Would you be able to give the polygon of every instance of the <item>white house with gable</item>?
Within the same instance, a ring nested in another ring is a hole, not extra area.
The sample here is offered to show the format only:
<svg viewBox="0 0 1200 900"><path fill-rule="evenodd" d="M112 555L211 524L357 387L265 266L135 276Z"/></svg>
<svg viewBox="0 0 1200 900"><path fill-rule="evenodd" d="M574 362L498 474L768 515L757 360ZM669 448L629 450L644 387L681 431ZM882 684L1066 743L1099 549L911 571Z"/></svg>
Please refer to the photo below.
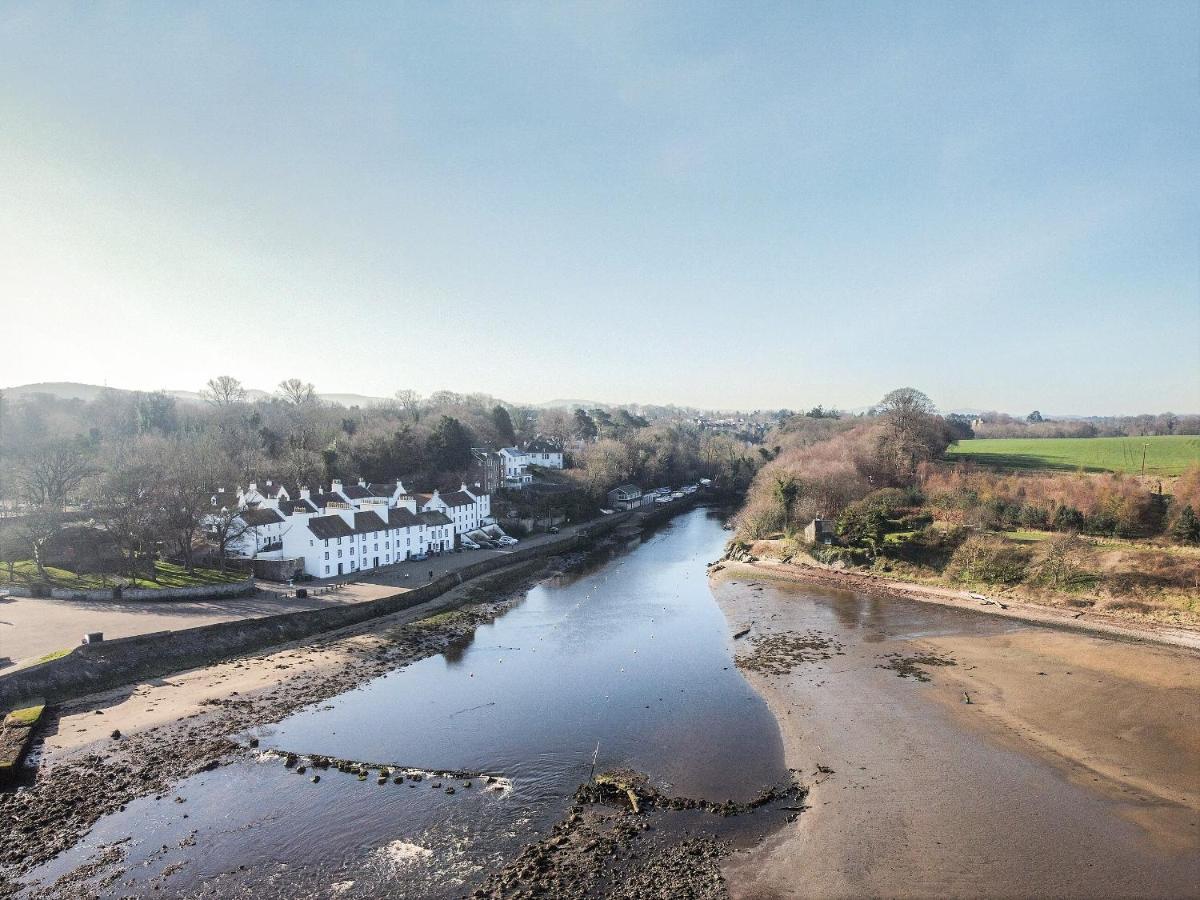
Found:
<svg viewBox="0 0 1200 900"><path fill-rule="evenodd" d="M490 495L469 491L464 483L459 491L446 494L417 495L407 491L400 480L376 484L333 481L328 492L313 493L302 487L294 499L283 489L263 491L256 483L238 493L239 518L244 530L239 539L230 543L230 554L245 558L303 559L303 572L317 578L334 577L394 564L424 554L452 551L462 533L476 529L490 517ZM214 509L227 509L224 494L214 494Z"/></svg>

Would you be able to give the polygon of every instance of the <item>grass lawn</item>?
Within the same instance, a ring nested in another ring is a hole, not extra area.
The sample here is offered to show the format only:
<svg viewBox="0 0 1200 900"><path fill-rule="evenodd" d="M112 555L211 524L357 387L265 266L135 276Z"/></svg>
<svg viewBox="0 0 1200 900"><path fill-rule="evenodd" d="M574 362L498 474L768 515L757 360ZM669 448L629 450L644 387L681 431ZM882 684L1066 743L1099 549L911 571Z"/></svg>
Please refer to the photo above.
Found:
<svg viewBox="0 0 1200 900"><path fill-rule="evenodd" d="M965 460L996 468L1015 469L1083 470L1089 472L1123 472L1140 475L1145 451L1145 474L1171 476L1180 474L1191 465L1200 464L1200 436L1152 436L1147 437L1095 438L983 439L961 441L950 448L946 457L952 461Z"/></svg>
<svg viewBox="0 0 1200 900"><path fill-rule="evenodd" d="M93 573L79 574L60 568L46 567L48 579L54 587L82 590L112 587L116 585L143 588L166 588L224 584L241 581L246 577L243 573L229 571L222 573L216 570L198 568L191 574L182 566L170 563L160 562L156 564L158 582L144 578L132 579L122 575ZM8 565L0 565L0 586L7 583L28 584L39 580L35 564L31 559L15 563L14 576L10 582Z"/></svg>
<svg viewBox="0 0 1200 900"><path fill-rule="evenodd" d="M1035 543L1045 541L1054 536L1051 532L1028 530L1011 530L1013 531L995 532L995 533L1014 541L1022 543Z"/></svg>

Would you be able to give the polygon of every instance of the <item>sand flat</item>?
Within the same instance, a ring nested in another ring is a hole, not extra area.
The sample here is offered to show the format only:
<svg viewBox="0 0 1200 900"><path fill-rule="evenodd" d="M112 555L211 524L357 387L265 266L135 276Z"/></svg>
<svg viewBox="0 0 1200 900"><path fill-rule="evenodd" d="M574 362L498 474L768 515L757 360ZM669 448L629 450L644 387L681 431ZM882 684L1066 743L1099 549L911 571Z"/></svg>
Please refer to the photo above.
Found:
<svg viewBox="0 0 1200 900"><path fill-rule="evenodd" d="M1196 791L1200 762L1200 659L1191 651L1118 642L920 602L761 579L754 572L732 569L713 579L713 590L731 625L753 620L756 634L817 633L836 643L841 654L797 664L786 674L746 673L779 720L788 762L811 782L810 810L762 846L733 856L725 867L733 897L990 896L1187 896L1200 881L1200 809ZM929 682L899 677L891 654L906 658L927 654L956 664L924 667Z"/></svg>

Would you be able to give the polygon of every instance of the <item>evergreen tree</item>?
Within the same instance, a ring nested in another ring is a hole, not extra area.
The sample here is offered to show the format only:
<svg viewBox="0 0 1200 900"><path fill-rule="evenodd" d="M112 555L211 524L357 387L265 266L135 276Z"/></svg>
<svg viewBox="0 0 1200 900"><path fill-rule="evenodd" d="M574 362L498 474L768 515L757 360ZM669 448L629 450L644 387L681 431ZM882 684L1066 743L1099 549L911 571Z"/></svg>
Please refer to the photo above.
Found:
<svg viewBox="0 0 1200 900"><path fill-rule="evenodd" d="M427 446L431 462L437 470L444 472L460 471L467 468L471 460L471 435L467 428L456 418L443 415L435 429L428 437Z"/></svg>
<svg viewBox="0 0 1200 900"><path fill-rule="evenodd" d="M1172 529L1172 535L1178 542L1191 544L1200 543L1200 521L1198 521L1193 507L1189 504L1184 506Z"/></svg>
<svg viewBox="0 0 1200 900"><path fill-rule="evenodd" d="M514 445L516 441L515 430L509 412L504 406L498 404L492 410L491 417L499 441L506 446Z"/></svg>

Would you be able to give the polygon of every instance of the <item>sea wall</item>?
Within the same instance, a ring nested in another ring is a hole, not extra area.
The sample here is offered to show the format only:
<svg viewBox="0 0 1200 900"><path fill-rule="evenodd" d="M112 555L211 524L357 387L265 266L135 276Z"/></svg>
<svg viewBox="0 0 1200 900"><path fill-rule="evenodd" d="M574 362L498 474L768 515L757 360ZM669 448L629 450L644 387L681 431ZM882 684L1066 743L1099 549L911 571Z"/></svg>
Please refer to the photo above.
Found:
<svg viewBox="0 0 1200 900"><path fill-rule="evenodd" d="M585 548L639 514L635 512L609 516L582 527L574 534L479 561L439 577L425 585L363 603L217 623L198 627L140 635L77 646L66 656L0 676L0 710L13 708L26 698L42 697L50 704L134 682L192 668L386 616L431 600L471 578L525 564L532 565L549 557ZM679 503L654 514L655 520L689 509L694 503Z"/></svg>

